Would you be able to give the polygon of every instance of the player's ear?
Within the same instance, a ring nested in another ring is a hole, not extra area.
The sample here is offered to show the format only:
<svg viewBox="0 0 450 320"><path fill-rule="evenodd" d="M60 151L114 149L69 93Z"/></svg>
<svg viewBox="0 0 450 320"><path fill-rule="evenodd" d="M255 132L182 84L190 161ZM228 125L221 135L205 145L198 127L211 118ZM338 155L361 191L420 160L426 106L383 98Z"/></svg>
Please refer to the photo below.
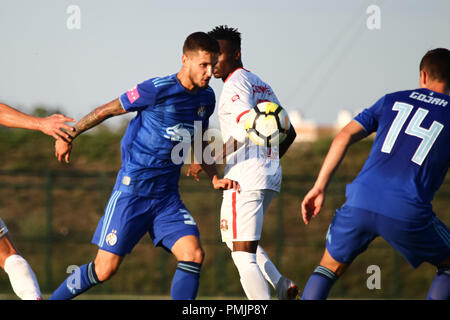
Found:
<svg viewBox="0 0 450 320"><path fill-rule="evenodd" d="M428 82L428 75L426 71L422 70L420 70L420 74L419 85L420 88L426 88L426 86Z"/></svg>
<svg viewBox="0 0 450 320"><path fill-rule="evenodd" d="M186 65L188 60L189 60L189 57L185 54L183 54L182 57L182 64L185 65Z"/></svg>
<svg viewBox="0 0 450 320"><path fill-rule="evenodd" d="M240 61L241 59L241 52L240 50L236 50L235 53L234 59L237 61Z"/></svg>

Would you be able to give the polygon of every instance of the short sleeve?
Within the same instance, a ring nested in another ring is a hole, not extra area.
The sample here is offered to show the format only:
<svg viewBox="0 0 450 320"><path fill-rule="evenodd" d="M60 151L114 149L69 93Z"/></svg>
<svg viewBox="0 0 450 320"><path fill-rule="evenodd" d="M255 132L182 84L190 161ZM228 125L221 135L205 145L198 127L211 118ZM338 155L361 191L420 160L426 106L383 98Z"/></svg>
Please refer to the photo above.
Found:
<svg viewBox="0 0 450 320"><path fill-rule="evenodd" d="M354 118L354 121L358 122L364 129L368 134L372 133L377 131L378 125L378 120L381 113L380 111L384 104L385 100L385 96L380 99L371 107L365 109Z"/></svg>
<svg viewBox="0 0 450 320"><path fill-rule="evenodd" d="M133 88L129 90L120 96L120 101L124 109L125 110L130 112L134 111L138 111L146 108L155 104L157 94L157 90L151 79L139 84Z"/></svg>

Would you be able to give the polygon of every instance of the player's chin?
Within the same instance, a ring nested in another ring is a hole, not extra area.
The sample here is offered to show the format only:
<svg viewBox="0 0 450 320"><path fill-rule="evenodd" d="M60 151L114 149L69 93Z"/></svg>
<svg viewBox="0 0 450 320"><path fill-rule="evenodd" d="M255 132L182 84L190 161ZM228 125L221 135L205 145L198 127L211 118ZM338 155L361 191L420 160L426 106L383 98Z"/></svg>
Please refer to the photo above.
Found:
<svg viewBox="0 0 450 320"><path fill-rule="evenodd" d="M208 80L202 80L198 85L198 86L200 89L204 89L208 87L209 83L209 80L211 79L206 79Z"/></svg>

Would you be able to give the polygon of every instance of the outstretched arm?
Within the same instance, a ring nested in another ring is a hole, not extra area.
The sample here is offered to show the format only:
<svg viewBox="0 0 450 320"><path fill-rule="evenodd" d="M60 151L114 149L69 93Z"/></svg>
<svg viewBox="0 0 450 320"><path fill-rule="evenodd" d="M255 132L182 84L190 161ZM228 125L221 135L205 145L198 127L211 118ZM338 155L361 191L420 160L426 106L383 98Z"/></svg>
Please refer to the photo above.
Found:
<svg viewBox="0 0 450 320"><path fill-rule="evenodd" d="M345 155L347 150L350 145L362 139L367 136L367 133L359 123L355 121L351 121L348 125L343 128L334 139L321 168L317 179L313 187L304 198L301 205L301 210L304 223L308 224L312 218L316 216L320 211L324 203L326 190L331 179Z"/></svg>
<svg viewBox="0 0 450 320"><path fill-rule="evenodd" d="M67 133L70 135L71 140L70 142L67 142L59 140L55 142L55 155L60 163L64 160L69 163L72 146L71 141L81 134L82 133L94 127L109 118L126 113L128 113L123 108L118 98L108 103L97 108L88 114L76 123L73 131Z"/></svg>
<svg viewBox="0 0 450 320"><path fill-rule="evenodd" d="M54 114L45 118L35 117L21 112L7 105L0 103L0 125L16 128L20 128L40 131L57 139L63 138L67 139L71 138L68 133L74 129L64 122L72 122L76 120L65 116L61 114ZM61 129L68 131L64 133Z"/></svg>
<svg viewBox="0 0 450 320"><path fill-rule="evenodd" d="M74 131L69 133L72 138L72 140L82 133L94 127L109 118L126 113L121 104L118 98L99 107L98 107L84 117L76 123L74 127Z"/></svg>

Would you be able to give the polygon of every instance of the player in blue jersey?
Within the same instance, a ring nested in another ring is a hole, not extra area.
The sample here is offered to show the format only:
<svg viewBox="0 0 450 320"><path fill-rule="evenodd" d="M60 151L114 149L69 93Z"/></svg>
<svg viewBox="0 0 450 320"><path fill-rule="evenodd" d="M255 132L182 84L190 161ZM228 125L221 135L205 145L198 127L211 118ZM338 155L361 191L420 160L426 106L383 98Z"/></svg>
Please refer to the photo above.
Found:
<svg viewBox="0 0 450 320"><path fill-rule="evenodd" d="M13 290L19 298L26 300L41 300L41 294L38 282L34 273L31 267L18 251L12 241L9 234L8 228L0 217L0 267L3 268L8 275ZM40 131L57 139L61 139L61 136L69 139L69 136L60 129L72 130L72 128L64 123L74 121L74 119L66 117L63 115L57 114L44 118L36 117L20 112L20 111L5 104L0 103L0 125L8 127L36 130Z"/></svg>
<svg viewBox="0 0 450 320"><path fill-rule="evenodd" d="M437 273L429 290L427 299L450 299L450 232L446 225L438 219L432 210L431 201L445 178L450 162L450 50L439 48L427 52L420 64L420 89L397 92L385 95L371 107L361 112L335 137L314 185L305 197L301 205L303 220L306 225L319 213L324 203L326 188L350 145L376 131L376 135L371 152L361 171L352 183L347 186L346 193L347 201L335 214L326 237L326 249L319 266L315 269L304 288L303 299L326 299L333 284L344 272L355 258L365 250L373 239L380 236L405 257L415 269L424 261L437 267Z"/></svg>
<svg viewBox="0 0 450 320"><path fill-rule="evenodd" d="M74 126L76 130L72 137L76 136L110 117L130 112L137 112L136 117L132 119L121 142L122 164L110 199L92 240L99 248L96 258L91 262L82 266L65 280L53 294L50 299L69 299L110 278L118 269L126 254L130 253L138 241L148 232L156 246L161 246L172 252L178 261L178 265L172 281L171 292L172 299L195 299L199 284L200 270L204 255L200 244L198 228L193 218L182 202L178 190L178 182L183 161L178 161L179 152L173 152L180 143L190 143L196 130L207 130L208 120L214 110L215 104L214 92L208 85L218 58L219 48L217 41L201 31L188 36L184 43L181 70L176 74L147 80L122 95L117 99L98 108L83 118ZM205 165L204 169L209 174L215 189L226 189L236 187L236 183L228 179L219 179L215 165ZM71 143L59 142L55 144L57 160L68 162L71 151ZM80 281L72 281L77 274Z"/></svg>

